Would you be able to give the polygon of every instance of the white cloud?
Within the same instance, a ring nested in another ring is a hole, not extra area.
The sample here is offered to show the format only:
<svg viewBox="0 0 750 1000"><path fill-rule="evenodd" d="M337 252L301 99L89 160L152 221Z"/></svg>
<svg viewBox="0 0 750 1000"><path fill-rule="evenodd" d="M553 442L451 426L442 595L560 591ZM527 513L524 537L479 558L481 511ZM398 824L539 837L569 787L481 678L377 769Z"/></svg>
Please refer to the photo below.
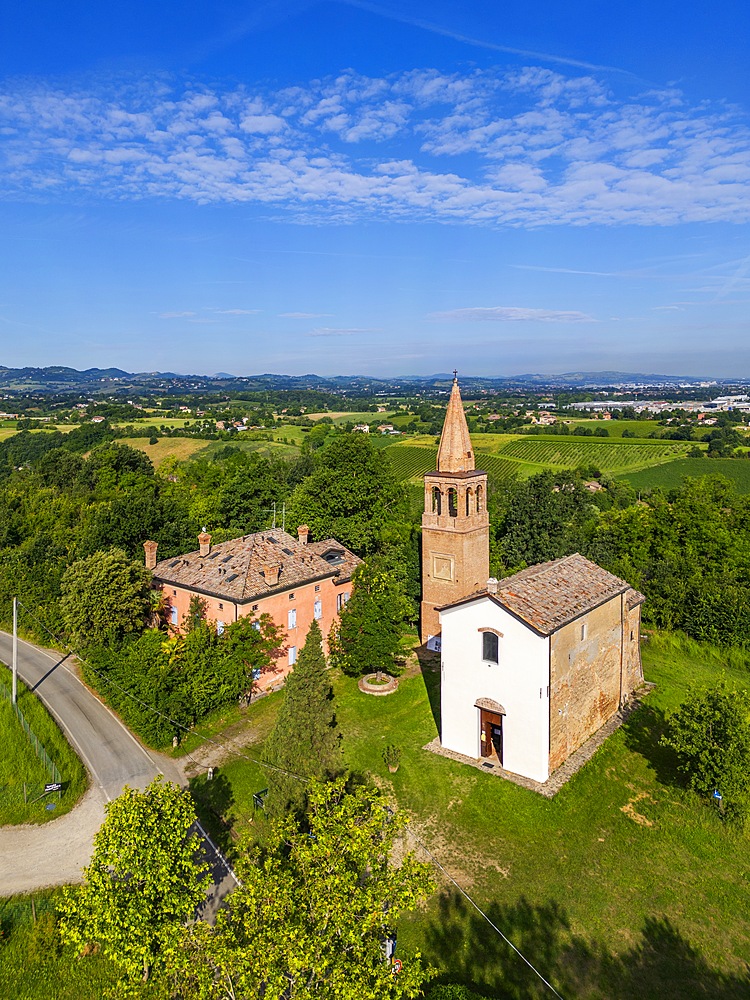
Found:
<svg viewBox="0 0 750 1000"><path fill-rule="evenodd" d="M297 319L307 320L311 319L324 318L332 315L333 314L298 312L287 312L279 314L280 318Z"/></svg>
<svg viewBox="0 0 750 1000"><path fill-rule="evenodd" d="M332 337L353 336L378 332L376 328L331 328L324 327L314 329L307 334L311 337Z"/></svg>
<svg viewBox="0 0 750 1000"><path fill-rule="evenodd" d="M166 312L158 314L158 317L162 319L172 319L193 317L197 314L193 311L177 311L175 312Z"/></svg>
<svg viewBox="0 0 750 1000"><path fill-rule="evenodd" d="M595 322L593 317L582 312L520 307L470 307L434 313L430 314L430 318L441 320L457 320L503 322L535 321L542 322L582 323Z"/></svg>
<svg viewBox="0 0 750 1000"><path fill-rule="evenodd" d="M234 316L258 314L262 311L258 309L216 309L215 312L221 315L230 315Z"/></svg>
<svg viewBox="0 0 750 1000"><path fill-rule="evenodd" d="M750 221L750 130L742 112L720 105L690 107L676 89L616 95L591 72L564 74L531 65L517 72L481 71L453 75L421 69L382 78L363 77L351 71L301 87L248 95L244 89L221 91L195 85L170 85L163 77L124 81L107 94L20 84L0 95L0 197L45 200L61 194L119 199L166 198L208 203L273 205L297 221L346 223L371 218L469 223L492 226L589 225L670 225L687 222Z"/></svg>

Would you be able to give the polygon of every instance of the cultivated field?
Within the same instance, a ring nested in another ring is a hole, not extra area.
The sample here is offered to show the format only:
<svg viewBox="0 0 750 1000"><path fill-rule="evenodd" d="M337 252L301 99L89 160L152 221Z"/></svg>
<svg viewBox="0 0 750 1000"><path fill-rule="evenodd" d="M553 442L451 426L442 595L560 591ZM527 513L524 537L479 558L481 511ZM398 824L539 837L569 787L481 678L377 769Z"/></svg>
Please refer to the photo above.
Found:
<svg viewBox="0 0 750 1000"><path fill-rule="evenodd" d="M666 489L679 487L685 477L697 477L712 474L721 474L734 482L738 490L743 493L750 493L750 459L715 459L701 458L699 459L683 459L619 477L628 481L635 489L644 490L659 487Z"/></svg>
<svg viewBox="0 0 750 1000"><path fill-rule="evenodd" d="M558 470L595 466L603 472L614 475L674 461L683 457L690 445L679 442L641 441L628 439L614 442L606 440L596 441L555 437L500 435L476 435L472 439L476 449L476 465L487 472L492 479L499 480L516 477L524 478L547 469ZM433 437L423 436L387 446L387 453L399 479L417 481L422 474L435 468L437 452Z"/></svg>

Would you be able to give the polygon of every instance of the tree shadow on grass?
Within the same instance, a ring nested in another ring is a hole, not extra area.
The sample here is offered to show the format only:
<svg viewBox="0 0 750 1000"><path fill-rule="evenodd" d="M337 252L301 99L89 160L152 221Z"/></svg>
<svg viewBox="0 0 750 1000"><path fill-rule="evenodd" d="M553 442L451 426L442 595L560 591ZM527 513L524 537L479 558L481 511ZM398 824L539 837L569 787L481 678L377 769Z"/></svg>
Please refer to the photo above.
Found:
<svg viewBox="0 0 750 1000"><path fill-rule="evenodd" d="M420 667L433 717L438 733L441 733L441 716L440 695L441 673L441 658L440 653L427 649L426 645L420 645L415 651Z"/></svg>
<svg viewBox="0 0 750 1000"><path fill-rule="evenodd" d="M233 841L233 826L228 814L235 802L231 782L219 771L215 769L211 781L205 772L190 779L189 788L194 800L198 817L215 843L224 854L230 852Z"/></svg>
<svg viewBox="0 0 750 1000"><path fill-rule="evenodd" d="M622 726L626 746L646 759L660 782L666 785L677 785L684 787L684 781L678 771L678 759L676 753L670 748L660 744L660 739L667 729L666 715L662 709L646 704L637 709Z"/></svg>
<svg viewBox="0 0 750 1000"><path fill-rule="evenodd" d="M459 893L453 892L442 895L439 915L429 928L425 957L435 965L448 968L442 980L463 984L484 996L505 1000L549 1000L554 994L547 982L567 1000L745 1000L750 993L750 975L725 973L711 968L702 954L684 938L667 916L647 917L634 944L622 954L614 954L603 943L572 934L567 913L555 900L537 906L524 899L506 906L491 904L487 909L488 916L544 978L546 984Z"/></svg>

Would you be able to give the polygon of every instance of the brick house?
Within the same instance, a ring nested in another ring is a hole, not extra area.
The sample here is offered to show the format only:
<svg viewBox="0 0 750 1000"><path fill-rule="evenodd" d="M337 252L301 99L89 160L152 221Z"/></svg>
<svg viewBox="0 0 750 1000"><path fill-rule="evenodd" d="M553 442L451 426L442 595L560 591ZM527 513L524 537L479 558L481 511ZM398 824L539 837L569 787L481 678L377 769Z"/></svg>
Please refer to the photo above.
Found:
<svg viewBox="0 0 750 1000"><path fill-rule="evenodd" d="M193 596L205 601L207 619L215 622L219 630L246 615L258 616L267 613L285 634L284 651L267 675L259 680L259 688L266 688L279 683L291 669L304 642L312 620L317 619L325 641L340 609L350 596L352 573L361 560L333 538L310 543L308 526L299 526L297 539L279 528L259 532L211 546L211 535L204 532L198 536L199 548L193 552L156 562L157 542L145 541L146 566L152 571L155 585L161 588L170 611L170 627L179 632Z"/></svg>

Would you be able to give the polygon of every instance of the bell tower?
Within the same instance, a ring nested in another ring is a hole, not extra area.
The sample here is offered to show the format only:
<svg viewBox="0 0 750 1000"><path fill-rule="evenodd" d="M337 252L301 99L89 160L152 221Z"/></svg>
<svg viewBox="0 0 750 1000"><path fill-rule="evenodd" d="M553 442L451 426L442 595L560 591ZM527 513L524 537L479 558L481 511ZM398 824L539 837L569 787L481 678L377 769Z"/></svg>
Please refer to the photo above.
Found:
<svg viewBox="0 0 750 1000"><path fill-rule="evenodd" d="M487 509L487 474L476 469L473 449L462 404L456 371L439 446L436 471L425 474L425 504L422 519L422 572L421 639L425 642L440 631L439 616L436 608L459 600L483 589L489 576L489 519Z"/></svg>

